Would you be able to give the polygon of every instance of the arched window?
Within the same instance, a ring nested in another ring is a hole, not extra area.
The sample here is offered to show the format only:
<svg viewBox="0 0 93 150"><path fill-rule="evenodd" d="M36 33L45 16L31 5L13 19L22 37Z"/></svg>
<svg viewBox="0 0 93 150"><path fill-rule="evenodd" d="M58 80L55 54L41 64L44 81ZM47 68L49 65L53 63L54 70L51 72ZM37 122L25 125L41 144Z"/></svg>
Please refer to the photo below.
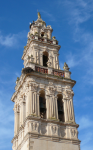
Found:
<svg viewBox="0 0 93 150"><path fill-rule="evenodd" d="M45 52L43 52L43 66L47 67L48 58L48 54L45 50Z"/></svg>
<svg viewBox="0 0 93 150"><path fill-rule="evenodd" d="M45 36L44 35L44 32L41 32L41 37Z"/></svg>
<svg viewBox="0 0 93 150"><path fill-rule="evenodd" d="M57 104L58 106L58 117L60 121L64 122L64 112L63 108L62 95L60 94L58 94Z"/></svg>
<svg viewBox="0 0 93 150"><path fill-rule="evenodd" d="M42 91L40 91L39 99L40 113L41 118L46 119L46 104L45 93L42 89Z"/></svg>

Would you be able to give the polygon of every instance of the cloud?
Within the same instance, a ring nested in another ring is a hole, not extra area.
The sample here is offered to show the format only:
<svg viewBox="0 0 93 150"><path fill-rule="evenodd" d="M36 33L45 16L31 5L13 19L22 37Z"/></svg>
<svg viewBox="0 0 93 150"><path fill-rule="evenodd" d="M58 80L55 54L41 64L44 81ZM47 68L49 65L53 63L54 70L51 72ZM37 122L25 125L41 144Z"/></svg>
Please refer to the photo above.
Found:
<svg viewBox="0 0 93 150"><path fill-rule="evenodd" d="M8 47L14 47L14 46L18 47L21 43L21 42L26 36L26 32L25 31L21 32L20 32L17 34L15 34L3 35L1 31L0 32L0 45Z"/></svg>
<svg viewBox="0 0 93 150"><path fill-rule="evenodd" d="M81 27L82 23L88 23L89 19L92 19L93 17L93 1L91 0L88 1L84 0L74 0L76 1L70 0L65 0L63 1L59 1L59 7L63 6L64 7L68 10L65 15L67 15L68 23L71 27L71 29L73 28L72 32L73 38L73 42L78 44L81 47L76 47L74 51L75 54L73 54L73 51L67 54L66 53L65 59L66 57L66 61L70 68L74 68L74 67L78 66L79 69L81 69L81 75L82 83L87 84L93 85L93 66L93 34L91 30L91 32L85 29L83 25L83 28Z"/></svg>
<svg viewBox="0 0 93 150"><path fill-rule="evenodd" d="M43 12L49 19L49 21L55 21L56 20L54 16L50 13L44 10L40 10L40 12Z"/></svg>
<svg viewBox="0 0 93 150"><path fill-rule="evenodd" d="M86 132L84 133L82 138L83 138L82 142L81 143L81 149L84 150L92 150L93 148L92 140L93 138L93 132L92 134L93 131L89 132ZM90 142L91 142L91 143L90 144Z"/></svg>
<svg viewBox="0 0 93 150"><path fill-rule="evenodd" d="M79 60L78 61L77 56L71 54L73 53L69 53L66 57L68 66L71 67L71 68L76 66L80 64L81 60Z"/></svg>
<svg viewBox="0 0 93 150"><path fill-rule="evenodd" d="M89 128L93 126L93 121L88 118L90 117L86 116L82 116L82 117L79 118L81 119L77 119L79 124L80 125L79 130L86 130L84 129Z"/></svg>

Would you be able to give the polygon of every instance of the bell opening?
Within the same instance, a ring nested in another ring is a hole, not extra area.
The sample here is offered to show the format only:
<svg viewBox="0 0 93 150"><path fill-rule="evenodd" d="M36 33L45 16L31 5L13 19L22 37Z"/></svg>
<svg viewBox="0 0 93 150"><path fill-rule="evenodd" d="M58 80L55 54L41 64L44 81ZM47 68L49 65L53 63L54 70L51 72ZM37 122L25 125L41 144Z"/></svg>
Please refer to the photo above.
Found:
<svg viewBox="0 0 93 150"><path fill-rule="evenodd" d="M44 91L41 91L39 96L39 100L40 112L40 116L41 118L46 119L46 106L45 93Z"/></svg>
<svg viewBox="0 0 93 150"><path fill-rule="evenodd" d="M43 54L43 66L47 67L48 58L48 54L49 53L45 52Z"/></svg>
<svg viewBox="0 0 93 150"><path fill-rule="evenodd" d="M60 94L59 93L57 101L58 109L58 117L60 121L64 122L64 112L63 108L62 95Z"/></svg>

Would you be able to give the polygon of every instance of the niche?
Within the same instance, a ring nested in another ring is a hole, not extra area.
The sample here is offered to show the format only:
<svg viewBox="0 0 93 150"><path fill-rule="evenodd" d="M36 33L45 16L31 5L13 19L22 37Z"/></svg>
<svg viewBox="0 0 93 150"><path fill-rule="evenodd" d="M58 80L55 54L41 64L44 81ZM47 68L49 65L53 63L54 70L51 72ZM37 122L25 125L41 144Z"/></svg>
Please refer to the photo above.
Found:
<svg viewBox="0 0 93 150"><path fill-rule="evenodd" d="M39 99L40 113L40 117L44 119L46 119L46 104L45 93L42 89L42 91L40 91Z"/></svg>
<svg viewBox="0 0 93 150"><path fill-rule="evenodd" d="M47 67L48 57L48 52L44 51L46 52L43 52L43 66Z"/></svg>
<svg viewBox="0 0 93 150"><path fill-rule="evenodd" d="M58 117L60 121L64 122L64 112L63 108L62 95L60 94L58 94L57 104L58 106Z"/></svg>

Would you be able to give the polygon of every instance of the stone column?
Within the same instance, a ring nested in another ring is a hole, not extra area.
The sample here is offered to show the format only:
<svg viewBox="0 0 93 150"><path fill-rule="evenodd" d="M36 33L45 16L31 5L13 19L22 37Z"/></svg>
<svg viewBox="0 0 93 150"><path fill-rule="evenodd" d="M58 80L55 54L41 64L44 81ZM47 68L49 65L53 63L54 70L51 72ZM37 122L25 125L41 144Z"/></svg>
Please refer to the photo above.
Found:
<svg viewBox="0 0 93 150"><path fill-rule="evenodd" d="M67 111L67 99L64 98L63 101L64 115L65 122L68 122L68 118Z"/></svg>
<svg viewBox="0 0 93 150"><path fill-rule="evenodd" d="M27 89L26 96L26 118L29 114L29 85L27 83L26 88Z"/></svg>
<svg viewBox="0 0 93 150"><path fill-rule="evenodd" d="M56 112L55 110L56 116L57 121L58 119L58 110L57 101L57 97L55 97L55 104Z"/></svg>
<svg viewBox="0 0 93 150"><path fill-rule="evenodd" d="M70 116L69 120L72 122L75 122L74 110L73 103L73 99L74 98L70 99L69 103L70 107Z"/></svg>
<svg viewBox="0 0 93 150"><path fill-rule="evenodd" d="M27 100L26 111L26 116L31 115L38 116L39 114L39 109L38 111L39 107L37 104L39 100L37 92L37 87L39 86L35 83L30 82L29 84L29 88L27 96Z"/></svg>
<svg viewBox="0 0 93 150"><path fill-rule="evenodd" d="M49 100L49 95L47 95L45 96L46 100L46 118L49 119L50 117L49 112L50 114L50 108L49 110L50 105Z"/></svg>
<svg viewBox="0 0 93 150"><path fill-rule="evenodd" d="M18 105L14 107L14 113L15 117L14 130L14 135L16 135L18 131L19 127L19 118L20 112L19 114L19 109Z"/></svg>
<svg viewBox="0 0 93 150"><path fill-rule="evenodd" d="M21 103L21 126L24 122L24 120L26 116L26 108L25 97L24 95Z"/></svg>
<svg viewBox="0 0 93 150"><path fill-rule="evenodd" d="M40 65L43 66L43 52L41 52L40 55Z"/></svg>
<svg viewBox="0 0 93 150"><path fill-rule="evenodd" d="M37 93L37 116L41 117L40 116L40 112L39 101L39 93Z"/></svg>
<svg viewBox="0 0 93 150"><path fill-rule="evenodd" d="M47 96L46 102L47 112L47 119L55 119L53 120L58 119L58 114L57 101L57 97L54 97L54 95L50 95L52 96Z"/></svg>
<svg viewBox="0 0 93 150"><path fill-rule="evenodd" d="M65 123L66 122L75 122L74 112L73 105L73 100L72 91L65 91L65 96L63 96L64 108Z"/></svg>

